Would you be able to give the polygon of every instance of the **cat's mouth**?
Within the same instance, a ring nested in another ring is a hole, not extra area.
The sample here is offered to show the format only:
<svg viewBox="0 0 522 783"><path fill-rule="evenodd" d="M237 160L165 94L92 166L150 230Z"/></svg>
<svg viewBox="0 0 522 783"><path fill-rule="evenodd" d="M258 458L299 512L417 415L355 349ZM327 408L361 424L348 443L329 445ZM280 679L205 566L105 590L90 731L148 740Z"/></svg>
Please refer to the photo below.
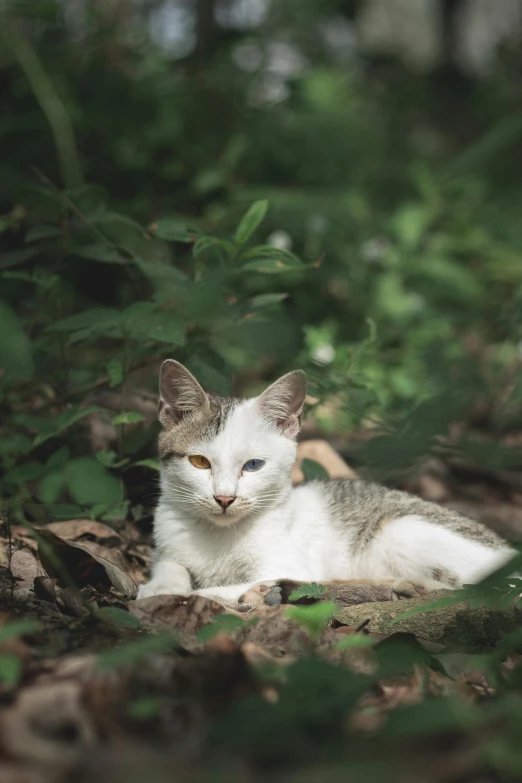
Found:
<svg viewBox="0 0 522 783"><path fill-rule="evenodd" d="M229 526L245 515L248 511L248 504L242 503L236 499L236 502L224 508L218 506L217 504L206 508L211 512L213 522L218 525L224 527Z"/></svg>

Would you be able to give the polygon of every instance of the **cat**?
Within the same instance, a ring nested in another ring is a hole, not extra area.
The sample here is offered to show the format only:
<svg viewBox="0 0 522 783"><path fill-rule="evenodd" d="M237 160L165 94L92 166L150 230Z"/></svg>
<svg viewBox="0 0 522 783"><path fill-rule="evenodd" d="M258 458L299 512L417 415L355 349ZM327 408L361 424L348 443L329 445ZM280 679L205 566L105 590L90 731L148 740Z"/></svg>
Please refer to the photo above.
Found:
<svg viewBox="0 0 522 783"><path fill-rule="evenodd" d="M176 360L166 360L161 367L158 415L162 427L159 443L161 493L154 520L154 554L151 580L139 588L138 599L160 594L198 594L215 600L227 607L242 612L281 602L283 585L296 582L343 582L343 590L363 600L397 599L476 582L508 561L515 554L506 542L489 529L453 511L402 492L357 479L316 480L293 488L291 473L306 392L306 374L298 369L281 377L256 398L246 399L225 398L206 393L191 373Z"/></svg>

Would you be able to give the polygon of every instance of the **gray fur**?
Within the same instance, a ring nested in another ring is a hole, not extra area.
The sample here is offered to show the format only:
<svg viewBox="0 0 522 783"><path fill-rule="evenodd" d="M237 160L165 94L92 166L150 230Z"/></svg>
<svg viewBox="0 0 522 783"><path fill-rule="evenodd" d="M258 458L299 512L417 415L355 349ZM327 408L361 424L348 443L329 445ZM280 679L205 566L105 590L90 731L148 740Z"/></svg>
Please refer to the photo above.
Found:
<svg viewBox="0 0 522 783"><path fill-rule="evenodd" d="M162 429L159 436L158 447L160 460L166 461L174 457L182 457L194 452L194 445L202 440L213 440L223 428L231 412L242 401L235 398L207 394L208 406L204 406L184 414L177 425Z"/></svg>
<svg viewBox="0 0 522 783"><path fill-rule="evenodd" d="M379 530L389 521L405 515L421 515L427 520L445 527L461 535L465 538L474 540L488 547L495 549L505 546L505 542L495 533L480 523L466 518L453 511L434 503L426 501L402 491L390 489L376 484L357 479L332 479L323 481L316 481L320 486L321 493L327 500L332 519L341 528L356 527L355 550L363 551L374 539ZM439 576L434 576L437 581L448 581Z"/></svg>

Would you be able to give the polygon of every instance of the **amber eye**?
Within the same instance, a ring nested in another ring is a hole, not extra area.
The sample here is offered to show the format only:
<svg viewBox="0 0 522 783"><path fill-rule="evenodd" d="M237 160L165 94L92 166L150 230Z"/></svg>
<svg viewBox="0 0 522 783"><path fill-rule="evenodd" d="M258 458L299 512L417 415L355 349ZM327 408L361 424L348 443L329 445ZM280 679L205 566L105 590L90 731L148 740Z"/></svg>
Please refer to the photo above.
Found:
<svg viewBox="0 0 522 783"><path fill-rule="evenodd" d="M200 469L210 469L211 465L209 460L205 456L201 455L192 455L188 457L191 464Z"/></svg>

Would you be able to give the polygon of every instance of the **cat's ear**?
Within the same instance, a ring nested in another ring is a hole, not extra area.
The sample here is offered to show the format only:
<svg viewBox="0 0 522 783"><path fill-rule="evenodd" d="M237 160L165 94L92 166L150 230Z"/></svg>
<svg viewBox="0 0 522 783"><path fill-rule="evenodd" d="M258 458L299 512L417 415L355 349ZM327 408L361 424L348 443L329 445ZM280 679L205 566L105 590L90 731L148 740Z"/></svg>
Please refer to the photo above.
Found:
<svg viewBox="0 0 522 783"><path fill-rule="evenodd" d="M185 415L202 408L207 408L209 404L208 398L201 386L191 373L181 364L174 360L165 360L160 368L159 387L160 397L158 405L158 417L163 427L169 427L178 424Z"/></svg>
<svg viewBox="0 0 522 783"><path fill-rule="evenodd" d="M286 437L293 438L297 436L301 423L301 416L306 394L306 374L300 370L296 370L285 375L273 383L258 399L257 403L263 416L277 426Z"/></svg>

